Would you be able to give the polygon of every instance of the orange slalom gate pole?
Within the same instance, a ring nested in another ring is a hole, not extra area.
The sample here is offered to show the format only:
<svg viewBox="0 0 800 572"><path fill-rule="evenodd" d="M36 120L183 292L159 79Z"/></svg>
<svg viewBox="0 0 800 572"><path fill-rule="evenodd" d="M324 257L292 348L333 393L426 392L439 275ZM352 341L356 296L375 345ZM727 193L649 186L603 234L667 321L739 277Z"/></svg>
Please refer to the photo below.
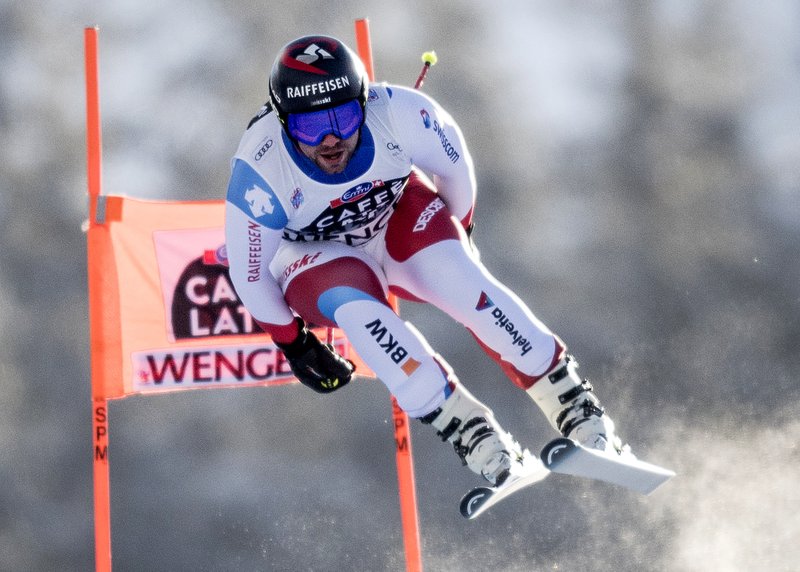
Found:
<svg viewBox="0 0 800 572"><path fill-rule="evenodd" d="M355 32L357 45L357 49L359 56L365 67L370 81L374 81L374 68L372 54L371 39L368 18L362 18L355 21Z"/></svg>
<svg viewBox="0 0 800 572"><path fill-rule="evenodd" d="M84 30L87 116L87 167L89 202L89 225L93 227L96 221L98 198L101 192L101 174L102 170L100 117L99 104L98 39L98 27L86 27Z"/></svg>
<svg viewBox="0 0 800 572"><path fill-rule="evenodd" d="M95 546L95 568L97 572L111 572L111 562L110 483L108 457L108 401L104 395L103 379L96 370L95 364L99 350L96 346L96 338L101 335L102 300L100 296L100 269L94 246L98 237L94 236L101 230L97 226L98 202L101 191L101 135L99 101L98 60L98 28L93 26L84 28L86 88L87 120L87 172L89 203L89 215L87 235L87 263L92 372L93 485Z"/></svg>
<svg viewBox="0 0 800 572"><path fill-rule="evenodd" d="M396 447L396 456L401 514L405 551L407 572L422 572L422 567L419 526L410 430L408 416L399 406L393 396L392 402ZM370 82L375 80L368 18L355 20L355 29L358 53L365 66ZM393 297L389 300L396 310L396 301Z"/></svg>

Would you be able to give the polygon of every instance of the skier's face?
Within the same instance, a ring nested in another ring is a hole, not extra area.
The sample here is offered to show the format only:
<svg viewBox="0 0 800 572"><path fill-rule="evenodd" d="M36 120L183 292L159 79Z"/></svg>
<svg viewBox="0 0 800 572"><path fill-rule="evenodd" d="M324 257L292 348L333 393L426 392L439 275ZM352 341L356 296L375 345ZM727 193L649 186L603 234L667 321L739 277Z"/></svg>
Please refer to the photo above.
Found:
<svg viewBox="0 0 800 572"><path fill-rule="evenodd" d="M347 165L353 154L358 143L359 132L358 131L346 139L341 139L332 134L326 135L320 144L315 146L307 145L297 140L297 144L303 154L313 161L322 171L328 174L334 174L341 173Z"/></svg>
<svg viewBox="0 0 800 572"><path fill-rule="evenodd" d="M352 99L333 107L320 110L294 113L289 114L286 121L286 127L290 136L298 145L301 151L328 175L342 172L352 156L358 141L358 135L364 120L364 110L358 99Z"/></svg>

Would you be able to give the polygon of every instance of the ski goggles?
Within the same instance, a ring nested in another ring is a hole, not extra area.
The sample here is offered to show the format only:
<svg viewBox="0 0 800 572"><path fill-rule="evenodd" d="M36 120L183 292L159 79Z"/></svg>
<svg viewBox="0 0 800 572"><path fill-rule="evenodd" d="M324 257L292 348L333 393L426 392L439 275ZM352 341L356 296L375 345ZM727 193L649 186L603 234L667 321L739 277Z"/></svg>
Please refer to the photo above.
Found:
<svg viewBox="0 0 800 572"><path fill-rule="evenodd" d="M355 99L334 107L317 111L301 113L290 113L288 117L287 126L289 134L298 141L309 146L318 146L329 133L340 139L347 139L357 132L364 120L364 113L360 102Z"/></svg>

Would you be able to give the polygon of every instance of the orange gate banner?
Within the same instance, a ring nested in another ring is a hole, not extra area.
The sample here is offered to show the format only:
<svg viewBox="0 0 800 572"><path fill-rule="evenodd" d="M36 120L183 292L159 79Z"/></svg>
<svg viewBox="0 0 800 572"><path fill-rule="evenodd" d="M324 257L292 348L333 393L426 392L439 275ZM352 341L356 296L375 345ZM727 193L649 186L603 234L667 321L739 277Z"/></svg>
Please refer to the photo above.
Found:
<svg viewBox="0 0 800 572"><path fill-rule="evenodd" d="M102 324L92 324L93 374L100 376L97 399L186 389L274 385L295 381L288 364L281 353L255 323L238 298L229 277L224 239L224 201L177 202L140 200L109 195L105 200L105 221L91 227L88 232L97 268L90 275L90 289L101 309L95 313ZM324 328L315 333L331 342L341 354L357 363L359 375L373 374L354 352L341 332Z"/></svg>

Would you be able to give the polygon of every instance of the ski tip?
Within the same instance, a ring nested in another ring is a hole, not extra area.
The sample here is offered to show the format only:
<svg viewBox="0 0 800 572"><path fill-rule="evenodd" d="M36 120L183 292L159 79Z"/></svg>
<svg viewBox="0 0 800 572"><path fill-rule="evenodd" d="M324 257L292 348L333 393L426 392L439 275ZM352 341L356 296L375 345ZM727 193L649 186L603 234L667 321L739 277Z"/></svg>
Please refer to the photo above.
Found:
<svg viewBox="0 0 800 572"><path fill-rule="evenodd" d="M666 476L662 477L660 481L654 482L649 488L638 491L642 494L646 496L650 496L659 489L671 479L674 475L674 473L670 476Z"/></svg>
<svg viewBox="0 0 800 572"><path fill-rule="evenodd" d="M646 495L650 494L674 476L675 472L669 469L643 461L632 455L620 455L584 447L567 438L557 438L548 443L542 450L540 456L542 462L550 471L615 484Z"/></svg>
<svg viewBox="0 0 800 572"><path fill-rule="evenodd" d="M644 495L650 495L660 488L669 481L676 476L676 472L672 470L657 465L647 464L654 476L652 487L648 490L641 491Z"/></svg>

